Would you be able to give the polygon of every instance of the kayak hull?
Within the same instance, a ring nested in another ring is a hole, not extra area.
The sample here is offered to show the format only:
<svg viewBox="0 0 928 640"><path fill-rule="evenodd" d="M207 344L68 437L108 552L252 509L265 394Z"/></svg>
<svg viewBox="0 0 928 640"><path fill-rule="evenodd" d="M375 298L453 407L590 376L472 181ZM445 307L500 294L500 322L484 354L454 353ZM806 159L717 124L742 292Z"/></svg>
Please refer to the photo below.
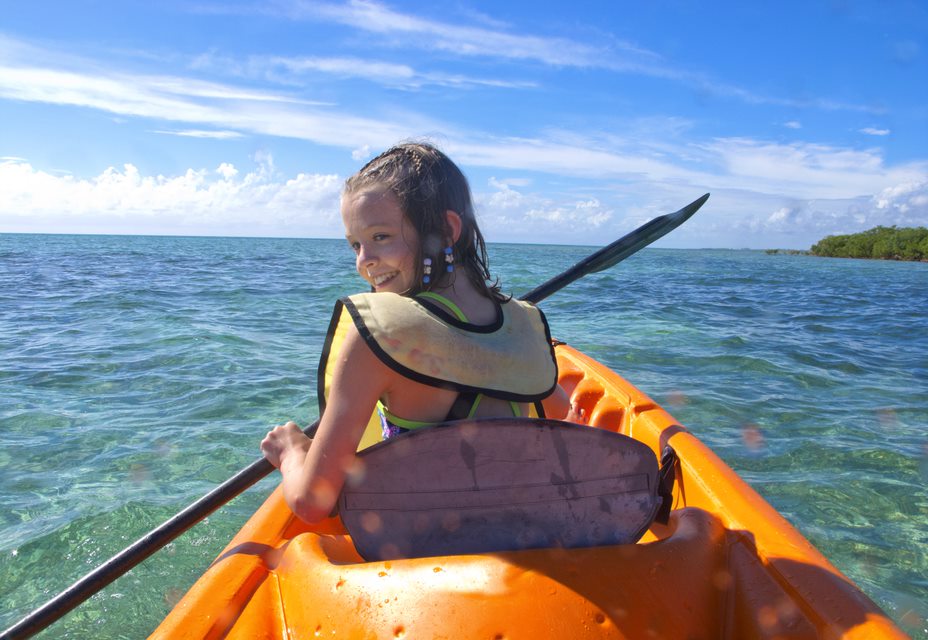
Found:
<svg viewBox="0 0 928 640"><path fill-rule="evenodd" d="M338 517L309 526L293 516L277 488L150 637L155 638L540 638L906 638L887 616L710 450L654 402L614 372L565 344L556 346L560 383L586 412L590 425L619 432L643 442L658 454L669 444L679 457L670 523L653 525L639 543L579 549L546 549L367 562L360 557Z"/></svg>

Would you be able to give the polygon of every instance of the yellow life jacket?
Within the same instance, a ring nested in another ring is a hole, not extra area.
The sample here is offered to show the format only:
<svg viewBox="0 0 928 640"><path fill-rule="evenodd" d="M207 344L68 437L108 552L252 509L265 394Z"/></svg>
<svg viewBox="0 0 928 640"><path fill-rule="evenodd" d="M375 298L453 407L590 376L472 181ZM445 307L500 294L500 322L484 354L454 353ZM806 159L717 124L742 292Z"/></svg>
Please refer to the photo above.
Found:
<svg viewBox="0 0 928 640"><path fill-rule="evenodd" d="M354 325L375 355L390 368L408 378L427 385L467 393L478 393L508 401L535 403L551 394L557 383L557 367L547 322L542 312L533 305L513 299L497 304L497 320L489 325L475 325L456 318L429 301L386 292L360 294L337 300L324 344L317 378L320 416L324 411L334 367L329 365L337 355L350 326ZM362 448L380 441L380 420L375 412L360 443Z"/></svg>

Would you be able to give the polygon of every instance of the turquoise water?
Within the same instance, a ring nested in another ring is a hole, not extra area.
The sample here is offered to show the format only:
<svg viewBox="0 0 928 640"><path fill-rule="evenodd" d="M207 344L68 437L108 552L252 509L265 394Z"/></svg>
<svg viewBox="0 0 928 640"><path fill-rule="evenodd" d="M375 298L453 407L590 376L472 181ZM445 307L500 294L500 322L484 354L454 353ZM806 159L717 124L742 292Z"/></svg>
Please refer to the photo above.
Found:
<svg viewBox="0 0 928 640"><path fill-rule="evenodd" d="M362 289L345 242L326 240L0 235L0 603L0 628L5 628L256 458L258 442L270 426L291 417L305 423L316 418L315 369L333 298ZM664 406L722 457L914 637L928 638L928 357L928 265L768 255L762 252L647 249L606 273L590 275L542 303L555 335L616 369ZM148 634L270 491L275 480L269 478L90 600L40 636L44 638L139 638ZM494 244L490 254L507 290L520 294L590 254L591 248Z"/></svg>

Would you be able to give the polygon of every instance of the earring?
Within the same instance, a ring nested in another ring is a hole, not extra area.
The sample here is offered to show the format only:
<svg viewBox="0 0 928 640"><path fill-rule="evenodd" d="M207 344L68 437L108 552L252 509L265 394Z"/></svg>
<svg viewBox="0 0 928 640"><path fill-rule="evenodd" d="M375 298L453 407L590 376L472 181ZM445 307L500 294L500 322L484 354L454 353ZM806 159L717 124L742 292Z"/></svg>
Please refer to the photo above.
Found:
<svg viewBox="0 0 928 640"><path fill-rule="evenodd" d="M423 261L423 284L430 284L430 278L432 261L431 258L426 257Z"/></svg>
<svg viewBox="0 0 928 640"><path fill-rule="evenodd" d="M444 249L445 261L447 264L446 270L450 273L454 271L454 261L453 250L451 246L449 246Z"/></svg>

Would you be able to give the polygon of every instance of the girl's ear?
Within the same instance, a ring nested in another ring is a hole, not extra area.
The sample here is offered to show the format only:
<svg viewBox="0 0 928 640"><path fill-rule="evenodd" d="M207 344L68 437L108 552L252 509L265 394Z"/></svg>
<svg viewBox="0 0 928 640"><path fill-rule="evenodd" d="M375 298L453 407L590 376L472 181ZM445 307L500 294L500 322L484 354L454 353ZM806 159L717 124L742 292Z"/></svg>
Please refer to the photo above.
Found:
<svg viewBox="0 0 928 640"><path fill-rule="evenodd" d="M460 237L462 230L462 221L460 215L456 212L450 209L446 211L446 219L447 227L451 232L451 237L448 243L449 246L455 244Z"/></svg>

